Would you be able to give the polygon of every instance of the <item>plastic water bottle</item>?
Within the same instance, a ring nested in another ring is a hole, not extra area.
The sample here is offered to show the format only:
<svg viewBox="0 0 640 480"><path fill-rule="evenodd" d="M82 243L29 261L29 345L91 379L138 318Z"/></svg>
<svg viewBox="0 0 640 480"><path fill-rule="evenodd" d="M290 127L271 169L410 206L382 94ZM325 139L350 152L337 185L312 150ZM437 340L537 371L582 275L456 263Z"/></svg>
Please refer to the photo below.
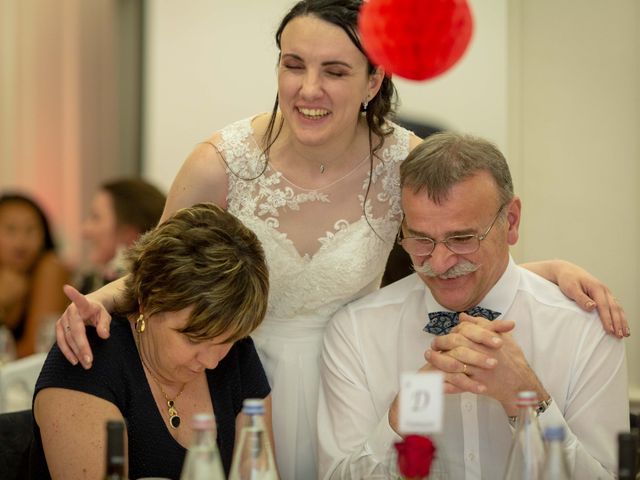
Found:
<svg viewBox="0 0 640 480"><path fill-rule="evenodd" d="M213 414L207 413L194 414L192 421L192 425L194 432L194 438L187 452L180 478L180 480L224 480L225 476L222 465L216 441L217 432L215 418Z"/></svg>
<svg viewBox="0 0 640 480"><path fill-rule="evenodd" d="M537 405L537 396L535 392L529 391L519 392L517 399L518 413L516 424L516 429L509 455L504 480L538 480L542 472L545 459L545 453L543 440L535 409Z"/></svg>
<svg viewBox="0 0 640 480"><path fill-rule="evenodd" d="M567 458L565 452L563 443L565 439L565 430L563 426L555 426L551 427L547 427L544 432L544 437L547 444L546 458L542 475L541 480L570 480L572 477Z"/></svg>
<svg viewBox="0 0 640 480"><path fill-rule="evenodd" d="M264 402L260 399L246 399L243 403L243 412L248 418L246 425L242 428L239 441L234 455L231 469L230 480L278 480L278 475L270 441L264 425Z"/></svg>

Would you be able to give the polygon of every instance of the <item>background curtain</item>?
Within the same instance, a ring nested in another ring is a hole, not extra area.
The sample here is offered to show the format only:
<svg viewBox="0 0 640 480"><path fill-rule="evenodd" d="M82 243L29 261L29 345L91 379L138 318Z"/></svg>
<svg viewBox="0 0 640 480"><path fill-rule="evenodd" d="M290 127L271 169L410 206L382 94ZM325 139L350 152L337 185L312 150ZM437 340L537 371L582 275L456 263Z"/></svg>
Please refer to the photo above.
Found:
<svg viewBox="0 0 640 480"><path fill-rule="evenodd" d="M139 174L141 167L141 94L142 2L131 0L1 0L0 8L0 191L19 189L33 196L45 208L55 229L63 257L72 264L81 258L80 223L86 214L89 201L98 183L114 176Z"/></svg>

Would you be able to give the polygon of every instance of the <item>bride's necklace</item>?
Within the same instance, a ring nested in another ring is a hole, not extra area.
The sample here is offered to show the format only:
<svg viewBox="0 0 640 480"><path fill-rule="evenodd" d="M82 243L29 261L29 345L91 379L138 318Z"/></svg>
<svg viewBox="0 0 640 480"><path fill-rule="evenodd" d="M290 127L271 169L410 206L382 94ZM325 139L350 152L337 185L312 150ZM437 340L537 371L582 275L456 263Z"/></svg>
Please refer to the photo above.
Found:
<svg viewBox="0 0 640 480"><path fill-rule="evenodd" d="M348 176L355 170L366 160L369 158L369 154L367 154L364 159L357 163L353 169L348 171L340 180ZM319 169L321 174L325 173L326 168L324 163L320 163Z"/></svg>
<svg viewBox="0 0 640 480"><path fill-rule="evenodd" d="M306 188L301 186L297 184L284 174L280 172L280 175L289 183L295 187L301 190L306 191L320 191L325 190L335 185L348 177L356 171L363 163L369 159L369 153L364 158L355 165L352 169L348 171L342 176L333 181L328 184L318 188ZM320 173L323 174L326 170L325 164L321 163L320 166Z"/></svg>

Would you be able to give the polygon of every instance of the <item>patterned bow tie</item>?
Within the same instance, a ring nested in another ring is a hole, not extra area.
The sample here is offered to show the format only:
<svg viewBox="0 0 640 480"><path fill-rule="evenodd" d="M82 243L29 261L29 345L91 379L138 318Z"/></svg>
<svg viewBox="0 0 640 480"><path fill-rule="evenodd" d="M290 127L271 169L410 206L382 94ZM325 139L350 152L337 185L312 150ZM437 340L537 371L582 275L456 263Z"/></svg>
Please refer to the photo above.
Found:
<svg viewBox="0 0 640 480"><path fill-rule="evenodd" d="M429 321L423 330L434 335L444 335L449 333L451 329L459 323L459 312L438 311L429 313ZM495 320L501 313L478 306L477 306L470 309L465 312L471 316L485 318L489 320Z"/></svg>

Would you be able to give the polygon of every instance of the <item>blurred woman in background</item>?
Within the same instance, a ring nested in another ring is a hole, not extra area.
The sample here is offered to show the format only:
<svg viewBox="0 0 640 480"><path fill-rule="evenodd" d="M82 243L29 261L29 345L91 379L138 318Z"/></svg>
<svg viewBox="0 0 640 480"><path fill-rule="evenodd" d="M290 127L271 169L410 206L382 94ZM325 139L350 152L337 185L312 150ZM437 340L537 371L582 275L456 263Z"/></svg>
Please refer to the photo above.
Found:
<svg viewBox="0 0 640 480"><path fill-rule="evenodd" d="M88 218L83 222L82 233L89 246L88 257L90 266L77 283L82 293L88 293L121 276L123 272L122 253L129 247L144 233L157 225L162 213L165 201L165 195L153 185L141 179L135 178L123 178L104 182L93 197Z"/></svg>
<svg viewBox="0 0 640 480"><path fill-rule="evenodd" d="M22 357L35 353L39 330L45 326L46 318L56 318L66 307L68 302L62 291L62 287L69 279L69 273L56 254L54 242L45 213L32 199L24 195L14 193L0 196L0 320L12 333L16 341L17 356Z"/></svg>

